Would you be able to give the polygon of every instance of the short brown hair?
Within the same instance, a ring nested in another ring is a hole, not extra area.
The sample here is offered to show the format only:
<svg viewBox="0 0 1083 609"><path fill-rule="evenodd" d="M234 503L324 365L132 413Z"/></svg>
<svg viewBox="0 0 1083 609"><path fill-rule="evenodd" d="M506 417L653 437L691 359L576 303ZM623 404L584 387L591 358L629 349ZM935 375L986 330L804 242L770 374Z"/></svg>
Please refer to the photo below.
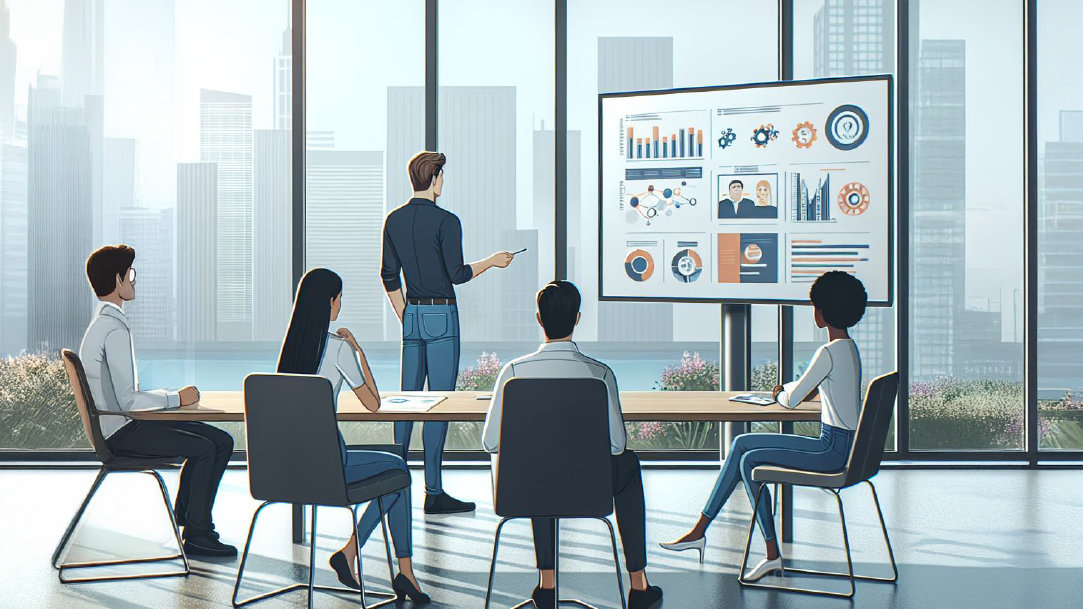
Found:
<svg viewBox="0 0 1083 609"><path fill-rule="evenodd" d="M444 153L425 151L421 151L413 156L408 165L408 172L413 188L415 192L427 190L432 183L433 178L441 172L446 160Z"/></svg>
<svg viewBox="0 0 1083 609"><path fill-rule="evenodd" d="M97 296L102 297L113 293L116 288L116 279L118 275L123 276L131 267L135 258L135 250L127 245L122 244L115 246L105 246L92 253L88 258L86 264L86 272L90 284Z"/></svg>

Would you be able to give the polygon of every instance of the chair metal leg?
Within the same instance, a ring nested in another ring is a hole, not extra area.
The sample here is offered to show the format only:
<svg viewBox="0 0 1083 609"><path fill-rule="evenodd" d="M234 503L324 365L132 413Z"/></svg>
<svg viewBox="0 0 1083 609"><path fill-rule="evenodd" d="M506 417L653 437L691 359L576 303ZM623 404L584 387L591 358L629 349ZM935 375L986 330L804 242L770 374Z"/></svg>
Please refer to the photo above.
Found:
<svg viewBox="0 0 1083 609"><path fill-rule="evenodd" d="M316 506L312 506L310 548L309 579L308 583L296 583L240 601L237 598L244 571L246 566L251 543L259 516L263 509L273 502L265 502L259 506L254 514L242 556L232 599L233 608L240 607L299 590L304 590L308 592L308 605L311 609L315 590L356 595L357 591L350 588L314 585L315 561L315 548L317 543L316 528ZM362 588L362 609L374 609L394 601L393 595L387 595L393 598L370 606L365 604L363 591L364 581L361 571L361 563L360 544L358 539L358 573ZM356 508L354 508L352 522L356 528Z"/></svg>
<svg viewBox="0 0 1083 609"><path fill-rule="evenodd" d="M499 546L500 536L502 530L505 524L513 519L510 518L502 518L497 527L494 538L493 556L492 557L489 578L484 605L484 609L489 609L492 593Z"/></svg>
<svg viewBox="0 0 1083 609"><path fill-rule="evenodd" d="M393 582L395 575L393 564L389 531L389 527L387 521L387 517L384 511L382 501L384 497L378 497L377 499L380 516L380 520L389 571L389 581Z"/></svg>
<svg viewBox="0 0 1083 609"><path fill-rule="evenodd" d="M156 557L58 564L60 554L68 543L90 502L100 488L109 471L104 467L99 472L98 476L54 552L53 563L58 572L59 581L65 584L170 577L186 576L190 574L190 567L184 552L178 529L174 517L171 503L163 480L156 471L148 470L141 472L154 476L160 489L165 507L170 519L178 546L178 553L170 555ZM174 571L95 577L71 578L65 577L65 571L75 569L161 562L170 561L180 559L183 563L183 569Z"/></svg>
<svg viewBox="0 0 1083 609"><path fill-rule="evenodd" d="M883 538L888 554L889 562L893 573L891 578L881 578L869 576L857 576L859 579L895 583L898 579L898 571L892 547L887 530L881 507L878 498L878 494L871 480L865 480L866 484L869 486L880 524Z"/></svg>
<svg viewBox="0 0 1083 609"><path fill-rule="evenodd" d="M627 609L627 601L625 592L623 587L623 583L619 557L616 544L616 537L613 525L608 518L598 518L606 524L610 535L618 584L621 601L621 605L622 609Z"/></svg>

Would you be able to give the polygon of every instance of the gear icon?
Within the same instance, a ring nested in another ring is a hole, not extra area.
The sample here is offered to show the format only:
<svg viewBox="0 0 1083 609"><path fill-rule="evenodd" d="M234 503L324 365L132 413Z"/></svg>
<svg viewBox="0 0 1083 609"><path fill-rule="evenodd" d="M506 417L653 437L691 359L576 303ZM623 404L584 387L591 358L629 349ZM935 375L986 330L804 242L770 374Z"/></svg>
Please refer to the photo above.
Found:
<svg viewBox="0 0 1083 609"><path fill-rule="evenodd" d="M721 134L718 140L718 146L723 149L728 148L735 141L737 136L732 128L726 128Z"/></svg>
<svg viewBox="0 0 1083 609"><path fill-rule="evenodd" d="M798 148L806 149L811 147L817 138L817 132L812 123L806 121L798 124L792 132L792 140Z"/></svg>
<svg viewBox="0 0 1083 609"><path fill-rule="evenodd" d="M850 182L840 189L837 200L840 207L843 212L848 215L855 216L863 214L868 208L871 200L867 187L859 182Z"/></svg>
<svg viewBox="0 0 1083 609"><path fill-rule="evenodd" d="M751 139L757 148L765 148L769 142L775 140L778 136L778 132L771 123L765 125L761 124L753 133Z"/></svg>

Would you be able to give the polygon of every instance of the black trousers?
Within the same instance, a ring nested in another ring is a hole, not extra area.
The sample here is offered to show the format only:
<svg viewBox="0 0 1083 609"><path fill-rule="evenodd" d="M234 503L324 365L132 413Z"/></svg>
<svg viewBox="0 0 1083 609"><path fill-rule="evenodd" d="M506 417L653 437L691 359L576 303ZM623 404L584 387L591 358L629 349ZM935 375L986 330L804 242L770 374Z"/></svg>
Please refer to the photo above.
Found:
<svg viewBox="0 0 1083 609"><path fill-rule="evenodd" d="M627 570L632 572L646 568L647 558L645 532L645 503L640 464L637 454L630 450L625 450L622 454L612 456L612 473L616 518L624 551ZM536 556L537 568L541 570L554 569L556 521L550 518L533 518L532 523Z"/></svg>
<svg viewBox="0 0 1083 609"><path fill-rule="evenodd" d="M185 459L182 469L174 509L180 523L185 525L185 538L209 534L212 526L212 509L220 482L233 449L233 439L229 434L215 427L200 422L132 420L127 423L106 440L110 449L119 456L181 457Z"/></svg>

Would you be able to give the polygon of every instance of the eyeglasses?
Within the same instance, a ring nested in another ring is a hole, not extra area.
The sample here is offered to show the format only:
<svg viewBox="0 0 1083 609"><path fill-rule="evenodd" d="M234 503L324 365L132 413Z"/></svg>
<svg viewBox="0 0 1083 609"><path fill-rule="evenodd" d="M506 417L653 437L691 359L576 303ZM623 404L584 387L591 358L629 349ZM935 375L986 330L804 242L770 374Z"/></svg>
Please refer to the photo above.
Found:
<svg viewBox="0 0 1083 609"><path fill-rule="evenodd" d="M137 273L136 274L136 269L133 267L128 270L128 275L127 273L128 281L133 283L136 279Z"/></svg>

